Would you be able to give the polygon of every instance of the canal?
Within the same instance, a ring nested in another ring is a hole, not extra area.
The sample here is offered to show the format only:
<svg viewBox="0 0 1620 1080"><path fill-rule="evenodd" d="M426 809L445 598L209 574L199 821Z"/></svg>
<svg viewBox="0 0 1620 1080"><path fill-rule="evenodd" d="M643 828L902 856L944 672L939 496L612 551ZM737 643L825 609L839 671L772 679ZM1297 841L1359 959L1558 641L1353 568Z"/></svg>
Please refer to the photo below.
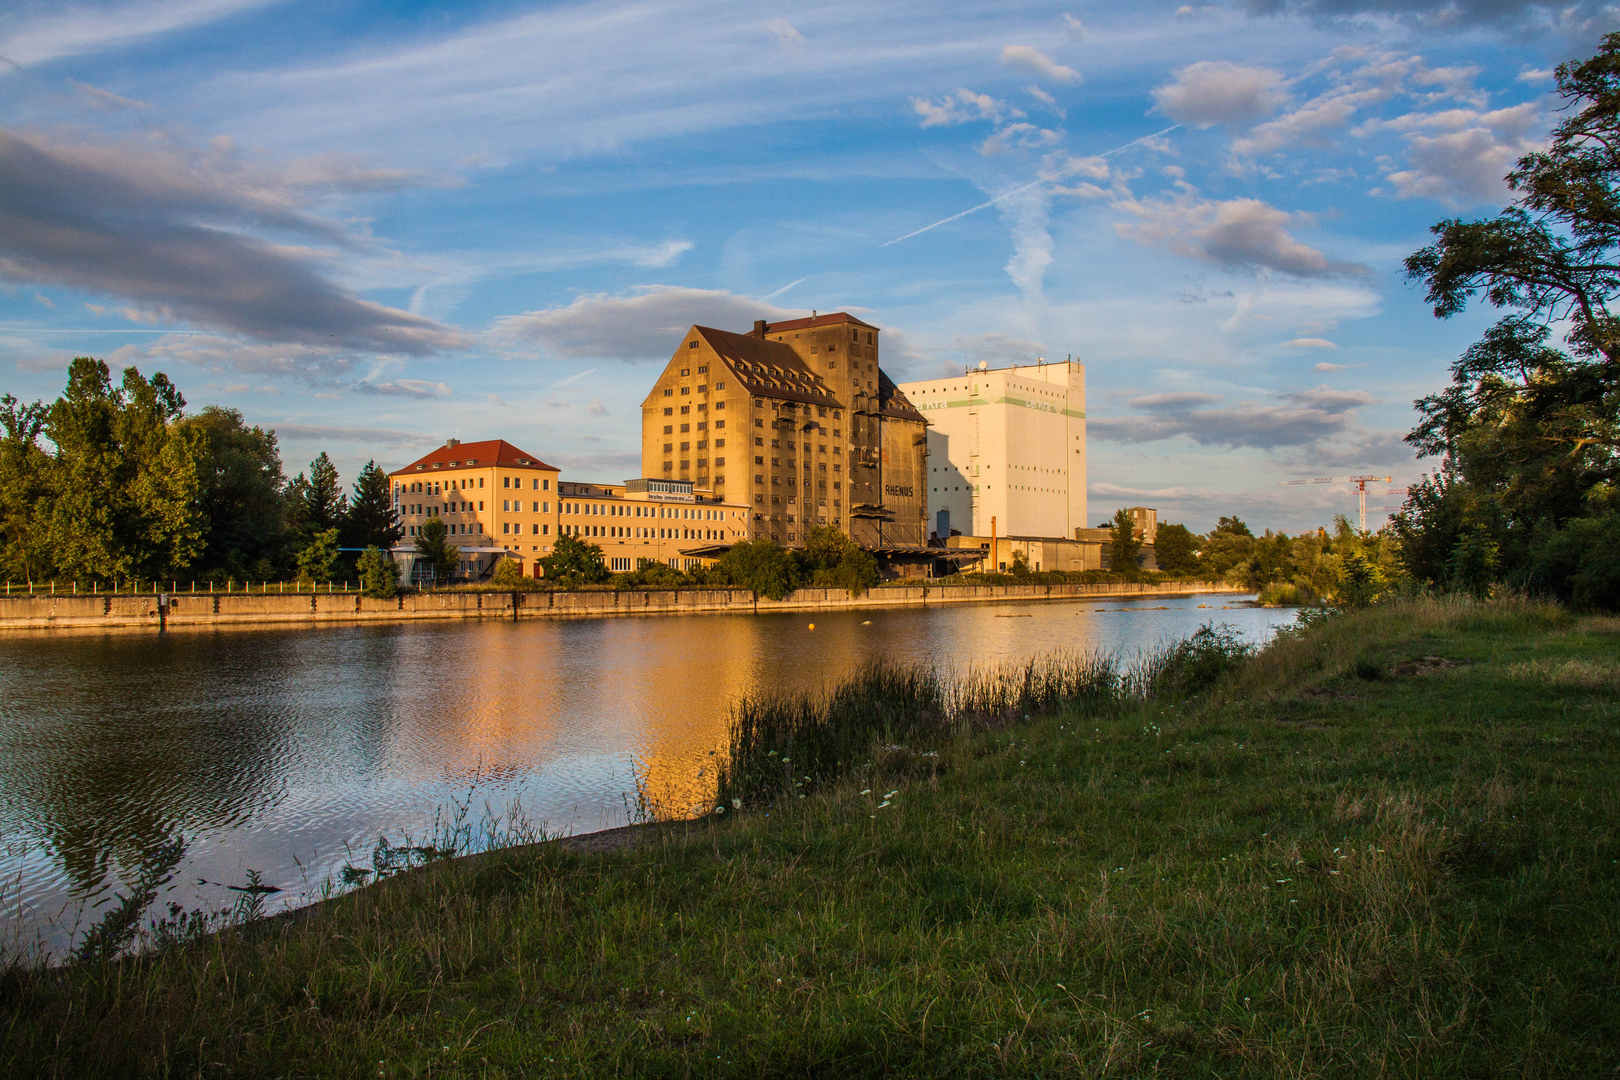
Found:
<svg viewBox="0 0 1620 1080"><path fill-rule="evenodd" d="M377 838L426 837L462 804L471 823L515 813L555 835L620 826L647 805L682 814L706 804L732 701L748 691L826 685L875 656L954 669L1017 660L1056 650L1134 651L1185 636L1205 623L1226 624L1259 643L1293 613L1249 607L1241 597L1205 597L1000 603L879 611L441 623L137 635L15 634L0 640L0 927L17 943L60 951L138 872L181 844L185 854L163 885L157 903L216 909L229 906L250 869L280 889L269 908L304 903L347 864L368 865Z"/></svg>

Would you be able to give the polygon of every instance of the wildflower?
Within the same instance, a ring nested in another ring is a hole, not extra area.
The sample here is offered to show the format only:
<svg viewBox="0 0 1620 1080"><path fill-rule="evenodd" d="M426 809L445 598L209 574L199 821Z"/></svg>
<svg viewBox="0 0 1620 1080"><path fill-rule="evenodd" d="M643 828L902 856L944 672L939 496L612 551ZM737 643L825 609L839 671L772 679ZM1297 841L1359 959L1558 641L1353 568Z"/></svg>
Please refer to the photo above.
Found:
<svg viewBox="0 0 1620 1080"><path fill-rule="evenodd" d="M869 787L868 789L863 789L860 793L862 796L871 794L871 790Z"/></svg>
<svg viewBox="0 0 1620 1080"><path fill-rule="evenodd" d="M732 801L733 809L740 811L742 808L742 799L739 797L735 797Z"/></svg>
<svg viewBox="0 0 1620 1080"><path fill-rule="evenodd" d="M892 804L886 800L880 804L878 809L886 808Z"/></svg>
<svg viewBox="0 0 1620 1080"><path fill-rule="evenodd" d="M722 815L725 811L725 807L722 805L716 805L714 812L717 815Z"/></svg>

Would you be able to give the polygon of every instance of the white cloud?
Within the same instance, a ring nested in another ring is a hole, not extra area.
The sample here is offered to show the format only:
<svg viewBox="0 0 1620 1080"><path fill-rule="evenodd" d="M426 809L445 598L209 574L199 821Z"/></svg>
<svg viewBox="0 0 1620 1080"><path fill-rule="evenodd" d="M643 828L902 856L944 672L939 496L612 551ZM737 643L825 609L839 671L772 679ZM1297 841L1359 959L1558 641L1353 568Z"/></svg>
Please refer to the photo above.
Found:
<svg viewBox="0 0 1620 1080"><path fill-rule="evenodd" d="M1334 373L1350 369L1350 365L1337 364L1326 362L1319 362L1313 366L1313 371L1320 373Z"/></svg>
<svg viewBox="0 0 1620 1080"><path fill-rule="evenodd" d="M108 359L114 365L164 365L176 363L215 374L229 373L300 379L312 385L332 386L360 365L360 359L340 347L299 344L268 344L245 342L239 338L207 334L166 334L145 345L127 345L114 350Z"/></svg>
<svg viewBox="0 0 1620 1080"><path fill-rule="evenodd" d="M642 287L630 295L582 295L566 306L498 319L496 334L514 342L537 342L551 357L613 357L630 360L667 360L691 324L699 324L740 332L748 332L756 318L777 321L803 316L804 312L784 309L722 290L657 285Z"/></svg>
<svg viewBox="0 0 1620 1080"><path fill-rule="evenodd" d="M1055 144L1063 137L1060 131L1041 128L1026 121L1007 125L995 131L980 144L979 153L988 156L1019 150L1032 150Z"/></svg>
<svg viewBox="0 0 1620 1080"><path fill-rule="evenodd" d="M1081 81L1081 76L1077 71L1052 59L1033 47L1024 45L1007 45L1001 51L1000 60L1005 65L1026 70L1060 83L1073 84Z"/></svg>
<svg viewBox="0 0 1620 1080"><path fill-rule="evenodd" d="M373 395L406 397L410 398L425 399L448 397L451 393L450 387L444 383L413 379L396 379L382 382L361 381L352 387L358 392Z"/></svg>
<svg viewBox="0 0 1620 1080"><path fill-rule="evenodd" d="M1376 400L1368 393L1321 388L1270 395L1276 403L1250 402L1227 408L1196 408L1217 399L1212 395L1193 393L1148 395L1130 402L1145 414L1125 417L1092 417L1087 430L1101 440L1140 444L1184 437L1201 446L1273 450L1284 447L1315 447L1353 431L1353 410Z"/></svg>
<svg viewBox="0 0 1620 1080"><path fill-rule="evenodd" d="M1003 332L991 332L977 335L958 335L954 340L954 347L971 365L983 360L994 366L1004 366L1014 364L1027 364L1046 354L1046 346L1038 341L1018 338Z"/></svg>
<svg viewBox="0 0 1620 1080"><path fill-rule="evenodd" d="M1293 238L1287 230L1295 223L1311 224L1310 215L1286 213L1260 200L1249 198L1215 201L1202 198L1186 187L1177 197L1121 201L1115 205L1138 217L1140 224L1119 223L1116 227L1120 234L1148 246L1161 247L1178 254L1240 269L1267 269L1302 278L1366 274L1365 266L1336 261Z"/></svg>
<svg viewBox="0 0 1620 1080"><path fill-rule="evenodd" d="M1087 30L1082 21L1068 13L1063 13L1061 17L1066 31L1071 37L1078 40L1085 37Z"/></svg>
<svg viewBox="0 0 1620 1080"><path fill-rule="evenodd" d="M803 35L790 23L786 19L777 18L765 24L766 30L774 36L780 46L790 51L797 51L805 42Z"/></svg>
<svg viewBox="0 0 1620 1080"><path fill-rule="evenodd" d="M1507 200L1509 190L1505 178L1521 156L1536 149L1538 144L1526 133L1539 122L1540 110L1533 102L1481 114L1467 110L1452 110L1431 114L1412 114L1390 122L1391 127L1408 130L1407 168L1393 172L1387 177L1399 198L1428 197L1454 208ZM1443 129L1443 134L1427 135L1413 129L1426 127Z"/></svg>
<svg viewBox="0 0 1620 1080"><path fill-rule="evenodd" d="M1286 100L1283 74L1270 68L1245 66L1225 61L1202 61L1182 68L1171 82L1152 91L1158 110L1178 122L1200 128L1220 125L1231 127L1247 124L1271 113Z"/></svg>
<svg viewBox="0 0 1620 1080"><path fill-rule="evenodd" d="M9 16L13 24L0 35L0 56L25 68L69 56L84 55L222 19L241 12L268 5L274 0L171 0L167 3L135 3L99 6L50 3L18 4Z"/></svg>
<svg viewBox="0 0 1620 1080"><path fill-rule="evenodd" d="M1529 84L1540 84L1551 83L1555 77L1555 71L1544 69L1532 69L1522 72L1516 77L1516 81Z"/></svg>
<svg viewBox="0 0 1620 1080"><path fill-rule="evenodd" d="M911 98L912 110L922 118L921 127L950 126L980 120L989 120L998 124L1005 119L1021 119L1025 113L991 96L960 88L937 104L925 98Z"/></svg>
<svg viewBox="0 0 1620 1080"><path fill-rule="evenodd" d="M1054 96L1036 85L1025 86L1025 92L1029 94L1051 111L1061 118L1067 118L1066 110L1061 107Z"/></svg>
<svg viewBox="0 0 1620 1080"><path fill-rule="evenodd" d="M439 437L418 432L366 427L354 427L319 425L292 422L279 423L260 423L263 427L273 430L280 440L293 443L360 442L391 448L403 448L439 444Z"/></svg>
<svg viewBox="0 0 1620 1080"><path fill-rule="evenodd" d="M1283 343L1285 346L1301 349L1322 349L1335 350L1339 347L1332 341L1318 337L1299 337Z"/></svg>

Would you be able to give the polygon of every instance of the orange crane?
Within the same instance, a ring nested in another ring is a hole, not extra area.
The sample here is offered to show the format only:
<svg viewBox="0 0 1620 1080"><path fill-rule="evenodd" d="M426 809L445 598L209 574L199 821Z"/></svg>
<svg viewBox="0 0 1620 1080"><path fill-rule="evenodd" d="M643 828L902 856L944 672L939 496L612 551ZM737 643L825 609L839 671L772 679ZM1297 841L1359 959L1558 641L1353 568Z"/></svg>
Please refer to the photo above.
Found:
<svg viewBox="0 0 1620 1080"><path fill-rule="evenodd" d="M1322 484L1353 483L1357 484L1359 496L1359 517L1360 531L1365 533L1367 505L1366 498L1366 485L1370 482L1392 482L1392 476L1357 475L1344 477L1289 481L1280 482L1279 486L1292 486L1310 484Z"/></svg>

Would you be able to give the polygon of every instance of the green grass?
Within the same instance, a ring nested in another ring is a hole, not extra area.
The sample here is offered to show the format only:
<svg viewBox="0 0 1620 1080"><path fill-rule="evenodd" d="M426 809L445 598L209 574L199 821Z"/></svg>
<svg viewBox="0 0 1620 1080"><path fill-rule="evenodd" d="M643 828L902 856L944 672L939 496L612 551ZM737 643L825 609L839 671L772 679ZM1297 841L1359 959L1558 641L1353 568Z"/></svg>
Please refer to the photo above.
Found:
<svg viewBox="0 0 1620 1080"><path fill-rule="evenodd" d="M921 768L914 747L877 758L872 770L761 809L648 830L641 846L601 853L529 847L431 866L343 897L297 920L277 920L145 956L48 971L14 965L0 980L0 1074L8 1076L1087 1076L1613 1076L1620 1067L1620 710L1620 620L1582 620L1533 603L1423 602L1398 604L1331 620L1262 652L1197 699L1169 689L1089 717L1067 714L957 735Z"/></svg>

